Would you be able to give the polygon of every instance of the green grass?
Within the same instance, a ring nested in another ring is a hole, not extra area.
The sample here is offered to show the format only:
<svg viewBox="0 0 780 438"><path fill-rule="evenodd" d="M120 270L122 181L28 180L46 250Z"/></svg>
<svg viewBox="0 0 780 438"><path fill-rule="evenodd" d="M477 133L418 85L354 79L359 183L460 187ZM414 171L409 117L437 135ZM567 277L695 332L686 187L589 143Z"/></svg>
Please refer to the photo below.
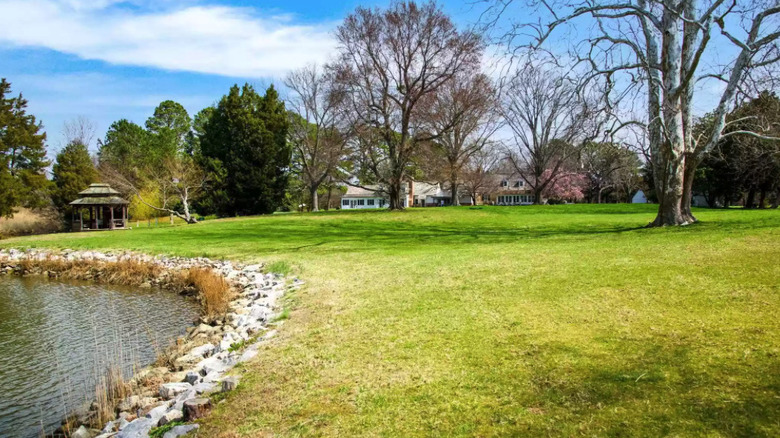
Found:
<svg viewBox="0 0 780 438"><path fill-rule="evenodd" d="M341 212L217 220L196 225L126 231L54 235L0 241L0 246L46 246L64 248L123 248L149 252L267 262L285 261L308 284L295 294L289 318L257 358L248 364L239 388L202 423L199 436L632 436L780 436L780 211L695 210L702 223L674 229L643 229L654 216L653 205L569 205L565 206L416 209L403 212Z"/></svg>

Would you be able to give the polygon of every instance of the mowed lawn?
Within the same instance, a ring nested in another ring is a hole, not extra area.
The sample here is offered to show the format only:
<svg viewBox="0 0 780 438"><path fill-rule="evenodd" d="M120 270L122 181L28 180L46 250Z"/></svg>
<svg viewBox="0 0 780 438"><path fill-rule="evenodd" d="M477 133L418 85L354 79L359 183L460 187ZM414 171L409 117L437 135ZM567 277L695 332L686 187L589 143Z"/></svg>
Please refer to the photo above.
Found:
<svg viewBox="0 0 780 438"><path fill-rule="evenodd" d="M701 223L677 229L644 229L656 211L649 205L572 205L564 206L413 209L402 212L341 212L231 219L155 229L56 235L0 241L0 246L121 249L249 261L286 262L308 285L286 300L290 317L256 359L245 366L241 385L203 422L199 437L274 436L780 436L780 211L696 210Z"/></svg>

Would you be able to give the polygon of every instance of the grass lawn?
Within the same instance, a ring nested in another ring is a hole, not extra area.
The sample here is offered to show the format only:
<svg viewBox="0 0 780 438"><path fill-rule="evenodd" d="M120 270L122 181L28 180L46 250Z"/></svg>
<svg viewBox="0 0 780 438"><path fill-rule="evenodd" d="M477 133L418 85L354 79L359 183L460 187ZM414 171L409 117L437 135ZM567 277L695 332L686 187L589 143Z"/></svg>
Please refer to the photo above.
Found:
<svg viewBox="0 0 780 438"><path fill-rule="evenodd" d="M202 424L200 437L272 436L780 436L780 211L696 210L700 224L676 229L642 229L655 216L653 205L572 205L564 206L414 209L403 212L342 212L216 220L196 225L111 232L50 235L0 241L0 246L44 246L66 248L123 248L155 253L275 262L277 266L289 266L309 284L286 301L290 314L277 337L248 365L240 389L228 396Z"/></svg>

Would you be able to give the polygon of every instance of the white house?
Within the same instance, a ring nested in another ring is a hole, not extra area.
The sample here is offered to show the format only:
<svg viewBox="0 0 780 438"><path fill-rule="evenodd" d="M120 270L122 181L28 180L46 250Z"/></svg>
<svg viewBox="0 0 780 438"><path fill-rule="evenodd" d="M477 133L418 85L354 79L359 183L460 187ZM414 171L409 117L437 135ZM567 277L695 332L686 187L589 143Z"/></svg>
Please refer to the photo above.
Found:
<svg viewBox="0 0 780 438"><path fill-rule="evenodd" d="M388 200L378 188L374 186L365 187L347 186L347 192L342 196L341 203L341 209L347 210L356 209L373 209L384 208L388 206Z"/></svg>
<svg viewBox="0 0 780 438"><path fill-rule="evenodd" d="M645 194L642 190L640 190L633 196L632 201L632 203L640 203L644 204L649 202Z"/></svg>

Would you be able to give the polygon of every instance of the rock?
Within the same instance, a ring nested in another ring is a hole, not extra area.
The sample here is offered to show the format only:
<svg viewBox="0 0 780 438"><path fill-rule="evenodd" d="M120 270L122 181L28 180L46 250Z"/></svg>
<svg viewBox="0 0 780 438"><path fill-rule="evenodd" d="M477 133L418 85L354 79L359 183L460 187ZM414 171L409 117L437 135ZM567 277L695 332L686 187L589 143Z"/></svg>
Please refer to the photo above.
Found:
<svg viewBox="0 0 780 438"><path fill-rule="evenodd" d="M125 429L129 423L129 421L125 418L120 418L119 421L118 425L117 430L121 431Z"/></svg>
<svg viewBox="0 0 780 438"><path fill-rule="evenodd" d="M164 414L159 420L158 426L163 426L174 421L178 420L183 419L184 415L182 411L177 409L172 409Z"/></svg>
<svg viewBox="0 0 780 438"><path fill-rule="evenodd" d="M144 417L133 420L116 435L117 438L148 438L149 431L151 430L155 423L149 418Z"/></svg>
<svg viewBox="0 0 780 438"><path fill-rule="evenodd" d="M201 370L201 375L207 375L212 372L225 372L229 367L229 365L222 361L219 356L213 356L198 363L197 368Z"/></svg>
<svg viewBox="0 0 780 438"><path fill-rule="evenodd" d="M162 438L177 438L199 428L199 425L195 424L190 424L186 425L182 425L176 426L169 431L164 434Z"/></svg>
<svg viewBox="0 0 780 438"><path fill-rule="evenodd" d="M197 373L190 371L189 371L184 378L184 381L192 385L195 385L200 379L200 375Z"/></svg>
<svg viewBox="0 0 780 438"><path fill-rule="evenodd" d="M165 415L169 408L169 406L167 403L153 409L148 413L147 413L145 417L152 420L152 424L158 424L159 420Z"/></svg>
<svg viewBox="0 0 780 438"><path fill-rule="evenodd" d="M188 354L194 356L200 356L206 358L210 356L214 351L216 347L210 343L202 345L191 350Z"/></svg>
<svg viewBox="0 0 780 438"><path fill-rule="evenodd" d="M216 387L216 383L210 382L203 382L197 384L193 387L197 394L201 394L206 393L211 391Z"/></svg>
<svg viewBox="0 0 780 438"><path fill-rule="evenodd" d="M159 390L159 396L165 400L169 400L174 398L178 395L186 391L192 387L191 383L183 382L173 382L160 385Z"/></svg>
<svg viewBox="0 0 780 438"><path fill-rule="evenodd" d="M92 438L92 434L88 431L86 427L82 425L71 435L71 438Z"/></svg>
<svg viewBox="0 0 780 438"><path fill-rule="evenodd" d="M177 370L182 370L191 366L203 359L201 357L189 354L186 354L175 359L174 364Z"/></svg>
<svg viewBox="0 0 780 438"><path fill-rule="evenodd" d="M102 429L101 433L105 434L114 432L117 430L117 426L115 421L109 421L109 422L105 424L104 428Z"/></svg>
<svg viewBox="0 0 780 438"><path fill-rule="evenodd" d="M222 384L221 388L222 392L227 392L235 390L238 385L239 381L239 378L235 376L231 376L226 378L222 380Z"/></svg>
<svg viewBox="0 0 780 438"><path fill-rule="evenodd" d="M213 371L204 376L201 382L205 383L209 383L217 381L221 378L222 374L222 373L217 371Z"/></svg>
<svg viewBox="0 0 780 438"><path fill-rule="evenodd" d="M139 285L139 288L148 289L150 289L152 286L150 282L144 282Z"/></svg>
<svg viewBox="0 0 780 438"><path fill-rule="evenodd" d="M210 411L212 407L210 400L206 398L198 398L189 400L184 403L184 415L185 421L192 421L203 417L207 415Z"/></svg>

